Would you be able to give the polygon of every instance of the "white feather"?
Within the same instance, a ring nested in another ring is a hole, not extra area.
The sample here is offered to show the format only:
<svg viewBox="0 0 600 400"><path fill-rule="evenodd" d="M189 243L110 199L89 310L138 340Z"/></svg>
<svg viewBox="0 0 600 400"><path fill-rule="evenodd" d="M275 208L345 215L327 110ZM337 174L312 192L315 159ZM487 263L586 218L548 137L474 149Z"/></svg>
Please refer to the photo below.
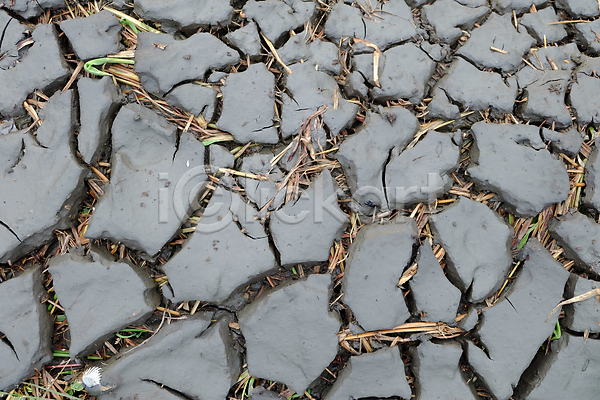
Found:
<svg viewBox="0 0 600 400"><path fill-rule="evenodd" d="M97 367L90 367L83 372L82 381L84 385L90 388L101 384L101 378L102 372L101 368Z"/></svg>

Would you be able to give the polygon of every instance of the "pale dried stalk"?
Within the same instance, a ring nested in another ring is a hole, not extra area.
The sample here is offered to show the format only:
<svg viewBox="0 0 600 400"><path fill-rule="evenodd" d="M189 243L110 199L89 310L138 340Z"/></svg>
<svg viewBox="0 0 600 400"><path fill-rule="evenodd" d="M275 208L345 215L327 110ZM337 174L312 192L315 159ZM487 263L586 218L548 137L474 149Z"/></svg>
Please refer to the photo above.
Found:
<svg viewBox="0 0 600 400"><path fill-rule="evenodd" d="M584 301L592 297L596 296L600 296L600 288L597 288L590 291L580 295L567 300L565 300L559 303L551 312L546 320L546 322L550 319L552 315L556 313L563 305L571 304L577 302Z"/></svg>

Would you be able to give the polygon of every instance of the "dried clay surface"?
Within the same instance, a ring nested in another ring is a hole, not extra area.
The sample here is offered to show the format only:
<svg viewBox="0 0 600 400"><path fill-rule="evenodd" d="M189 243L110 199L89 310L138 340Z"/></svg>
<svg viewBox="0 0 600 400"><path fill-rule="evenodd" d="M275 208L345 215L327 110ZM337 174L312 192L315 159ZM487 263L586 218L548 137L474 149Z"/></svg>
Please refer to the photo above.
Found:
<svg viewBox="0 0 600 400"><path fill-rule="evenodd" d="M0 0L0 398L226 400L482 399L505 400L598 399L600 391L600 206L597 139L600 119L600 9L594 0L133 0Z"/></svg>

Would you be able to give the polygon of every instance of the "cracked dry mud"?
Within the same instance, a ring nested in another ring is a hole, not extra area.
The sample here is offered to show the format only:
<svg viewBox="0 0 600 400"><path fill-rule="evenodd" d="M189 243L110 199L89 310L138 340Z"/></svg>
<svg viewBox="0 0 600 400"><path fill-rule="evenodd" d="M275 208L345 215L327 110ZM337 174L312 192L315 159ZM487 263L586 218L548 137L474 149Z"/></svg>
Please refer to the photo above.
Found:
<svg viewBox="0 0 600 400"><path fill-rule="evenodd" d="M422 399L597 399L600 392L600 210L598 150L594 143L600 119L600 11L596 0L180 0L88 1L12 0L0 5L0 392L41 397L117 399L198 399L291 398L334 400L369 398ZM90 378L93 366L101 368L101 377ZM83 65L90 60L106 77Z"/></svg>

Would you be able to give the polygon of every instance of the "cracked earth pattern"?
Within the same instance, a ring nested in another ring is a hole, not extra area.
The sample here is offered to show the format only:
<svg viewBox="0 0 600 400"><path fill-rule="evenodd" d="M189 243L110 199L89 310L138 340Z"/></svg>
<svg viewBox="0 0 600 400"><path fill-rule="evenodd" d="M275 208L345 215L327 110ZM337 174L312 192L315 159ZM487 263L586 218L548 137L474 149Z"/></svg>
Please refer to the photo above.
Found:
<svg viewBox="0 0 600 400"><path fill-rule="evenodd" d="M594 142L600 119L600 8L596 0L145 0L123 1L6 0L0 3L0 355L0 397L9 392L47 398L150 399L220 399L269 398L343 400L365 398L428 399L597 399L600 392L600 194L596 194L598 152Z"/></svg>

